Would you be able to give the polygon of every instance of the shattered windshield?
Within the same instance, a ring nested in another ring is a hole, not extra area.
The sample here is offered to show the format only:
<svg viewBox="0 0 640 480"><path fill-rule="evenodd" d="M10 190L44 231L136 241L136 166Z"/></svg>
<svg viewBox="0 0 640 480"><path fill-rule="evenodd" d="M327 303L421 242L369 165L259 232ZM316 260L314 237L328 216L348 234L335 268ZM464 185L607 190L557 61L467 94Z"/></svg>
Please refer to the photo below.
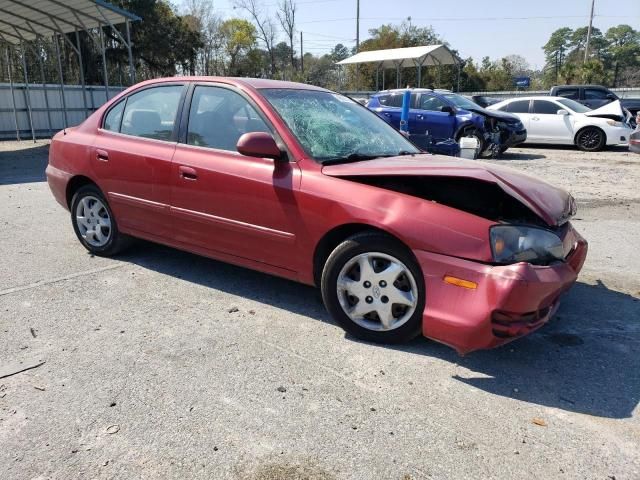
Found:
<svg viewBox="0 0 640 480"><path fill-rule="evenodd" d="M345 96L325 91L286 89L262 89L261 92L277 111L308 154L321 163L355 160L419 153L418 149L410 142L378 116Z"/></svg>

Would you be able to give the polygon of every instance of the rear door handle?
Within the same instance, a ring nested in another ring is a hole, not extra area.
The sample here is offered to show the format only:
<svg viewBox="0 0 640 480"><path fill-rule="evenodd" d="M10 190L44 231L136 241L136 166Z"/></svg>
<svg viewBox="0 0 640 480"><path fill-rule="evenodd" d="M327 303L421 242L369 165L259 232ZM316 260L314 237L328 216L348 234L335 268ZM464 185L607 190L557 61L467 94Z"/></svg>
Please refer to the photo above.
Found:
<svg viewBox="0 0 640 480"><path fill-rule="evenodd" d="M97 160L102 161L108 161L109 158L108 153L107 151L101 149L97 149L96 152L96 156Z"/></svg>
<svg viewBox="0 0 640 480"><path fill-rule="evenodd" d="M194 168L186 166L179 166L179 173L180 177L186 180L190 180L192 181L197 179L197 172Z"/></svg>

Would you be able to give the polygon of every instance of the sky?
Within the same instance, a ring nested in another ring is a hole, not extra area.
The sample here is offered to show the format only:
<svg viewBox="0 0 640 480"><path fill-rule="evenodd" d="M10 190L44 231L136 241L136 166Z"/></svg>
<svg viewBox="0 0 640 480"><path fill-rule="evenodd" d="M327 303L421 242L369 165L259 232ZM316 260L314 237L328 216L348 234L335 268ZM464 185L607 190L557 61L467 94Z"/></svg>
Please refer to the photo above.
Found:
<svg viewBox="0 0 640 480"><path fill-rule="evenodd" d="M575 28L588 25L591 0L542 0L528 1L500 0L360 0L360 41L369 37L368 30L386 23L398 24L410 16L412 25L430 26L465 58L472 56L478 63L485 55L495 60L511 54L523 55L534 68L542 68L544 61L543 46L553 31L564 26ZM338 42L350 47L355 46L356 30L356 0L297 0L296 22L298 31L304 32L304 51L319 55L326 53ZM595 0L595 12L594 25L604 32L612 26L624 23L640 30L640 0ZM233 6L233 0L213 0L214 8L222 18L239 17L249 18ZM272 11L274 17L277 0L261 0L264 8ZM176 0L180 8L182 0Z"/></svg>

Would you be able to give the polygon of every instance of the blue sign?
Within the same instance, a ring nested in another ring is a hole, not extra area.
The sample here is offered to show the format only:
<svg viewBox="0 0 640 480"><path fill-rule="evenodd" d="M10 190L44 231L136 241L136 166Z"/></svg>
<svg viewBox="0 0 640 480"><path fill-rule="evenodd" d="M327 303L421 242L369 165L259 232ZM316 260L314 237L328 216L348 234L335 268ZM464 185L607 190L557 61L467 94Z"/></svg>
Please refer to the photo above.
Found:
<svg viewBox="0 0 640 480"><path fill-rule="evenodd" d="M514 80L514 86L520 88L529 88L531 83L531 81L530 77L515 77Z"/></svg>

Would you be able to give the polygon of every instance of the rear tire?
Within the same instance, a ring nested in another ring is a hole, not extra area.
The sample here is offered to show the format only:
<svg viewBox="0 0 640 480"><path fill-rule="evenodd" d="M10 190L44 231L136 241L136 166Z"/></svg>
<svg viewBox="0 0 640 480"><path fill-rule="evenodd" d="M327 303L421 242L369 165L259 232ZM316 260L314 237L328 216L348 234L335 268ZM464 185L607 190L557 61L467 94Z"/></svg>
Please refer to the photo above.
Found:
<svg viewBox="0 0 640 480"><path fill-rule="evenodd" d="M576 134L575 141L576 146L581 150L591 152L599 151L604 148L606 141L606 135L602 130L596 127L585 127Z"/></svg>
<svg viewBox="0 0 640 480"><path fill-rule="evenodd" d="M100 256L112 256L118 254L130 245L132 241L131 237L120 233L114 216L102 192L93 183L81 187L74 193L71 203L71 217L73 228L80 243L92 254Z"/></svg>
<svg viewBox="0 0 640 480"><path fill-rule="evenodd" d="M423 274L411 251L390 236L375 232L363 232L350 237L337 246L326 261L322 274L321 285L322 297L326 308L339 325L352 335L363 340L380 343L401 343L413 339L422 332L422 319L425 302L425 288Z"/></svg>

